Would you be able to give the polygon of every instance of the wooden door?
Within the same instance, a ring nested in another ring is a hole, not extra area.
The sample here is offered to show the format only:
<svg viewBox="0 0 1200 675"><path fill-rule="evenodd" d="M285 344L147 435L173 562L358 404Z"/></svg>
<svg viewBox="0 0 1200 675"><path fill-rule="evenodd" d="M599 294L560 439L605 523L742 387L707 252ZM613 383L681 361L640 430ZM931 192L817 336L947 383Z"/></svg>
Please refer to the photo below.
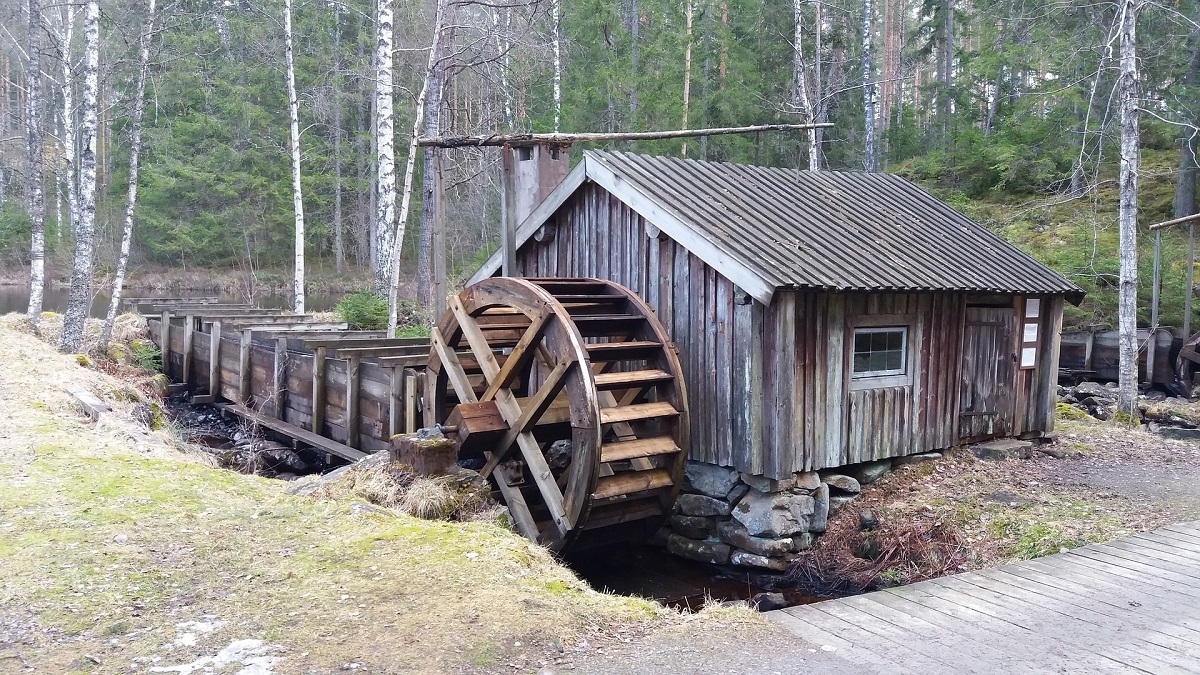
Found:
<svg viewBox="0 0 1200 675"><path fill-rule="evenodd" d="M1016 318L1014 308L967 307L964 334L960 394L960 439L971 439L1009 435L1012 429L1015 405L1015 358L1014 345Z"/></svg>

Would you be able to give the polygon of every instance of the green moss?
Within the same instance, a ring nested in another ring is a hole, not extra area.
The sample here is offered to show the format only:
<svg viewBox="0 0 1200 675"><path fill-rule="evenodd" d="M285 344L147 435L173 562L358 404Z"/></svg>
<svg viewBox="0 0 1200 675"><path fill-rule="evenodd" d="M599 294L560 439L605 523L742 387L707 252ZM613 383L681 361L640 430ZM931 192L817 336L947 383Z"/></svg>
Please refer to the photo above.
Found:
<svg viewBox="0 0 1200 675"><path fill-rule="evenodd" d="M91 361L87 355L83 354L75 354L74 358L79 365L85 368L92 366Z"/></svg>
<svg viewBox="0 0 1200 675"><path fill-rule="evenodd" d="M1131 427L1138 427L1141 423L1140 414L1136 415L1120 411L1119 411L1114 414L1113 420L1116 425Z"/></svg>
<svg viewBox="0 0 1200 675"><path fill-rule="evenodd" d="M125 360L129 355L129 350L123 345L116 343L110 343L107 350L107 357L113 360L120 362Z"/></svg>
<svg viewBox="0 0 1200 675"><path fill-rule="evenodd" d="M1056 414L1059 419L1078 421L1082 421L1091 419L1089 415L1085 412L1076 407L1064 402L1058 402L1056 405Z"/></svg>

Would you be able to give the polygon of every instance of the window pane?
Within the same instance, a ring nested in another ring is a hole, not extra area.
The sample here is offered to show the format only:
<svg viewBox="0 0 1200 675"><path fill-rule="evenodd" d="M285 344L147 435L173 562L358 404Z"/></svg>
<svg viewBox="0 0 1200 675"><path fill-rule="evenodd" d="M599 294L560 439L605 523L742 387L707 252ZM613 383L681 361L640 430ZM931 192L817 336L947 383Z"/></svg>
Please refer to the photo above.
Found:
<svg viewBox="0 0 1200 675"><path fill-rule="evenodd" d="M869 369L868 356L865 354L856 354L854 357L853 368L853 372L858 373L867 372Z"/></svg>
<svg viewBox="0 0 1200 675"><path fill-rule="evenodd" d="M869 370L873 371L877 371L885 369L885 352L873 352L869 358Z"/></svg>
<svg viewBox="0 0 1200 675"><path fill-rule="evenodd" d="M898 350L886 352L886 356L885 361L887 370L900 370L903 366L902 352Z"/></svg>
<svg viewBox="0 0 1200 675"><path fill-rule="evenodd" d="M903 335L901 331L888 332L888 350L898 350L902 349Z"/></svg>
<svg viewBox="0 0 1200 675"><path fill-rule="evenodd" d="M855 335L854 350L857 353L864 353L870 351L870 344L871 334L867 333L860 333Z"/></svg>
<svg viewBox="0 0 1200 675"><path fill-rule="evenodd" d="M883 351L887 349L887 333L881 332L871 333L871 351Z"/></svg>

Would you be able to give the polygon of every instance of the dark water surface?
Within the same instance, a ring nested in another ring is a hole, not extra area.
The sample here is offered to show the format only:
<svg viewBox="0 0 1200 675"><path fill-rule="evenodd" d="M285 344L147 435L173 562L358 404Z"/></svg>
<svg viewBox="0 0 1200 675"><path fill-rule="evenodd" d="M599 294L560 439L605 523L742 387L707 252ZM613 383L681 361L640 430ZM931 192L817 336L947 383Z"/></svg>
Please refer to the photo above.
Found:
<svg viewBox="0 0 1200 675"><path fill-rule="evenodd" d="M200 291L184 291L128 289L123 293L123 297L202 297L219 296L222 302L240 303L249 301L262 308L291 308L292 302L291 295L269 294L259 294L248 300L244 295L224 294ZM24 313L28 306L28 288L21 285L0 285L0 315L12 312ZM306 310L310 312L330 311L341 298L341 294L308 292L306 296ZM43 304L45 311L64 312L68 301L68 288L47 288L44 292ZM97 319L106 316L111 296L108 292L99 292L94 295L89 314Z"/></svg>

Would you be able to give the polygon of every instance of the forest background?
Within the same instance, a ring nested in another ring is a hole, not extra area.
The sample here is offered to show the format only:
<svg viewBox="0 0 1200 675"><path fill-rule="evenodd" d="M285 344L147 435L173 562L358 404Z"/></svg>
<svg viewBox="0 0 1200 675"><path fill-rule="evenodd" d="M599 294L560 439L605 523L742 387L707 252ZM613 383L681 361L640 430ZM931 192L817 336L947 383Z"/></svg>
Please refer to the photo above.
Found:
<svg viewBox="0 0 1200 675"><path fill-rule="evenodd" d="M635 131L817 121L834 125L810 137L803 132L607 144L611 149L822 170L882 170L906 176L1066 275L1090 293L1083 306L1067 313L1068 326L1115 324L1118 275L1117 188L1119 129L1117 34L1123 2L1029 2L1025 0L499 0L424 0L392 5L391 68L379 62L379 5L361 0L292 2L255 0L167 0L150 23L146 0L99 1L94 278L103 285L119 261L137 101L144 102L131 260L133 280L154 270L210 278L232 271L263 286L287 286L298 252L308 261L311 283L368 288L380 272L379 76L390 72L396 165L405 167L410 131L429 136L526 131ZM43 186L47 268L51 283L69 278L76 249L74 206L81 162L80 109L87 92L82 4L2 0L0 15L0 269L24 284L30 259L32 183ZM1139 194L1139 318L1148 323L1153 239L1147 224L1196 212L1196 140L1200 114L1200 11L1193 0L1144 4L1137 25L1142 190ZM497 245L500 216L499 151L475 147L444 155L451 268L466 274ZM432 213L431 151L417 150L411 208L404 213L401 276L415 301L428 304ZM1162 325L1180 325L1186 273L1187 228L1163 231ZM39 110L43 181L30 181L29 106ZM294 74L299 153L293 153L288 76ZM37 52L39 95L30 103L30 55ZM142 44L148 46L144 95L137 97ZM297 198L303 208L303 249L296 251Z"/></svg>

